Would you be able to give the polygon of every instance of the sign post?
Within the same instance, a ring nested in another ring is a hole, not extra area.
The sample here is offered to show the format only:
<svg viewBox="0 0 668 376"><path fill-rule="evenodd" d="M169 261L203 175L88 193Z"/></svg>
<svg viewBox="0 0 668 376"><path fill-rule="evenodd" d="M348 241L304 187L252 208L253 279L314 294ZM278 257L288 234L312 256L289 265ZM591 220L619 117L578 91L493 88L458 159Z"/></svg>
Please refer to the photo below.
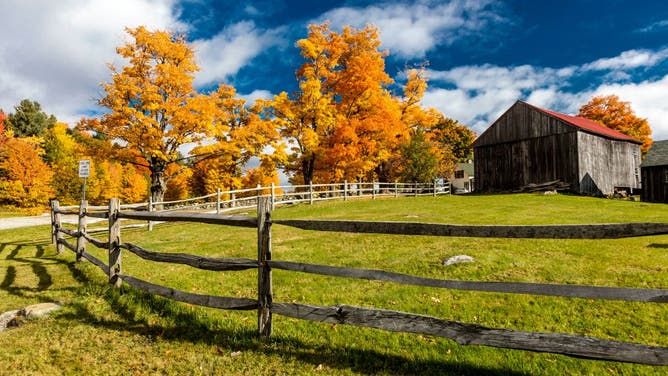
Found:
<svg viewBox="0 0 668 376"><path fill-rule="evenodd" d="M85 179L83 180L82 189L82 201L86 199L85 197L86 189L86 183L87 179L90 175L90 160L80 160L79 163L78 173L79 177Z"/></svg>

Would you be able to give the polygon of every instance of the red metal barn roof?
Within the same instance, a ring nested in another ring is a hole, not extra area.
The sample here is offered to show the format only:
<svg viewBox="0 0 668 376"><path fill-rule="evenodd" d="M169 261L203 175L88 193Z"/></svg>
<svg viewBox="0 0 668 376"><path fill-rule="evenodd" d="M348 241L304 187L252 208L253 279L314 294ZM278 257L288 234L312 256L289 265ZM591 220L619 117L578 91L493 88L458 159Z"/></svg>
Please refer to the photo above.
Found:
<svg viewBox="0 0 668 376"><path fill-rule="evenodd" d="M528 105L538 110L558 118L571 125L581 129L584 131L595 134L614 139L633 142L638 144L642 144L642 142L632 137L620 132L604 126L592 120L586 118L575 116L571 116L538 107L524 102Z"/></svg>

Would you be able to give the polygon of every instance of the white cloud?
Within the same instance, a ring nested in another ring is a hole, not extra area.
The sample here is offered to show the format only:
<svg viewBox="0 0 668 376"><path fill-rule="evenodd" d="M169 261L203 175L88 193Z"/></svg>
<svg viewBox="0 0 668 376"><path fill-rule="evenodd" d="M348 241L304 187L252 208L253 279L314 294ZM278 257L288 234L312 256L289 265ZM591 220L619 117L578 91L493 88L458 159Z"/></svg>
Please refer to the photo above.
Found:
<svg viewBox="0 0 668 376"><path fill-rule="evenodd" d="M198 40L194 42L195 51L200 64L201 69L196 76L195 84L202 85L217 81L223 81L228 77L235 74L251 60L272 45L280 42L283 29L264 30L258 29L252 21L243 21L228 27L210 39L204 40Z"/></svg>
<svg viewBox="0 0 668 376"><path fill-rule="evenodd" d="M633 50L624 52L615 57L602 59L579 66L570 66L556 69L525 65L514 67L503 67L491 65L457 67L446 71L428 71L430 86L423 100L424 105L435 108L469 126L478 133L482 132L508 108L517 100L521 99L537 106L569 114L576 114L580 106L589 101L593 96L615 94L629 102L637 115L648 119L653 132L653 139L668 139L668 74L657 80L648 80L637 83L628 82L630 76L625 72L641 67L650 67L661 63L668 55L667 49L653 52ZM606 82L592 89L574 93L569 90L571 80L598 70L613 70L605 75Z"/></svg>
<svg viewBox="0 0 668 376"><path fill-rule="evenodd" d="M436 71L430 70L426 73L430 80L430 86L423 100L424 105L438 109L448 116L455 118L480 133L518 99L526 98L531 92L537 92L532 100L540 101L536 105L553 105L549 98L557 86L562 82L564 77L572 73L575 69L571 67L559 69L543 68L526 65L515 67L502 67L490 65L458 67L447 71ZM453 86L448 89L437 89L437 85Z"/></svg>
<svg viewBox="0 0 668 376"><path fill-rule="evenodd" d="M667 58L668 58L668 48L657 51L643 50L633 50L625 51L616 57L599 59L593 62L583 65L582 69L585 71L592 70L626 70L644 67L649 67L654 66Z"/></svg>
<svg viewBox="0 0 668 376"><path fill-rule="evenodd" d="M334 27L349 25L359 28L371 23L377 26L381 33L380 38L383 44L382 48L388 48L392 54L408 58L421 58L425 56L426 52L440 45L449 45L463 37L474 34L481 35L486 26L493 22L500 23L505 20L494 10L494 2L487 0L478 1L474 0L455 0L447 2L427 0L421 0L416 2L375 5L371 5L364 8L354 7L343 7L334 9L325 13L314 22L330 21Z"/></svg>
<svg viewBox="0 0 668 376"><path fill-rule="evenodd" d="M177 16L174 12L174 0L141 0L89 1L85 0L37 1L10 0L0 2L0 14L4 15L0 26L0 81L0 107L10 113L23 97L39 101L47 113L53 113L62 121L76 121L86 109L93 107L99 91L99 83L108 79L109 73L106 64L116 60L115 47L123 43L125 36L124 28L145 25L150 28L184 30L185 26L177 21Z"/></svg>
<svg viewBox="0 0 668 376"><path fill-rule="evenodd" d="M608 84L598 87L592 94L597 96L615 94L625 101L629 101L636 115L647 119L652 130L652 138L656 140L664 140L668 139L668 74L656 81L644 81L639 83L617 84Z"/></svg>
<svg viewBox="0 0 668 376"><path fill-rule="evenodd" d="M270 92L266 90L255 90L248 94L240 94L239 97L245 100L248 104L252 105L257 99L267 99L265 100L273 99L274 95Z"/></svg>

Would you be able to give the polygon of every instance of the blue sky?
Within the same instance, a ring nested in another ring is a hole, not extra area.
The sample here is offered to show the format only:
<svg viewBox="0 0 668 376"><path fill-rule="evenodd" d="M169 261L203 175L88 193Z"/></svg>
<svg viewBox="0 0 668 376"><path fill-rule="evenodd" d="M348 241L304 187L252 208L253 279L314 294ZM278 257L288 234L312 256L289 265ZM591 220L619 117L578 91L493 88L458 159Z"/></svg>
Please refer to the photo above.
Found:
<svg viewBox="0 0 668 376"><path fill-rule="evenodd" d="M126 40L124 27L142 25L154 28L175 30L186 33L196 51L201 69L195 81L199 89L205 90L222 82L234 84L239 93L250 99L270 96L295 89L294 71L303 63L294 44L306 35L308 24L329 21L336 30L345 24L360 27L370 22L380 28L383 48L389 50L387 72L401 84L403 68L427 61L430 85L422 104L438 109L480 133L517 99L572 115L594 95L615 94L630 102L638 115L648 118L655 139L668 139L668 1L578 0L523 0L489 1L485 0L419 1L247 1L243 2L200 0L58 0L3 0L0 5L0 106L7 113L23 98L38 100L48 112L67 122L76 122L81 116L99 112L94 100L101 97L99 83L109 80L108 62L123 63L115 55L115 48Z"/></svg>

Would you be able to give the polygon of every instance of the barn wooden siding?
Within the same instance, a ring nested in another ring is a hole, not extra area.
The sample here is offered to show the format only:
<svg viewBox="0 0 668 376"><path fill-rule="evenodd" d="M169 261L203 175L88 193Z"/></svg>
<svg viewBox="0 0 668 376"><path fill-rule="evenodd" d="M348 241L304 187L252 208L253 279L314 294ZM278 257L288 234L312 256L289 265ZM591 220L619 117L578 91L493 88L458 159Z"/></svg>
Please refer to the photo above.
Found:
<svg viewBox="0 0 668 376"><path fill-rule="evenodd" d="M474 149L476 190L485 191L510 191L531 183L537 183L551 181L559 179L574 186L578 184L577 167L577 157L576 148L568 145L574 145L577 137L576 132L561 134L480 147Z"/></svg>
<svg viewBox="0 0 668 376"><path fill-rule="evenodd" d="M668 203L668 165L659 166L642 167L642 187L641 200L647 202Z"/></svg>
<svg viewBox="0 0 668 376"><path fill-rule="evenodd" d="M482 192L512 191L530 183L540 183L559 179L571 185L571 190L578 193L593 195L608 194L612 193L615 187L640 188L639 178L640 152L639 145L629 142L613 140L584 132L579 128L519 100L485 131L474 143L475 175L475 189Z"/></svg>
<svg viewBox="0 0 668 376"><path fill-rule="evenodd" d="M577 148L578 152L579 180L579 193L590 195L612 194L615 187L640 189L640 146L633 143L608 139L583 132L578 132Z"/></svg>

